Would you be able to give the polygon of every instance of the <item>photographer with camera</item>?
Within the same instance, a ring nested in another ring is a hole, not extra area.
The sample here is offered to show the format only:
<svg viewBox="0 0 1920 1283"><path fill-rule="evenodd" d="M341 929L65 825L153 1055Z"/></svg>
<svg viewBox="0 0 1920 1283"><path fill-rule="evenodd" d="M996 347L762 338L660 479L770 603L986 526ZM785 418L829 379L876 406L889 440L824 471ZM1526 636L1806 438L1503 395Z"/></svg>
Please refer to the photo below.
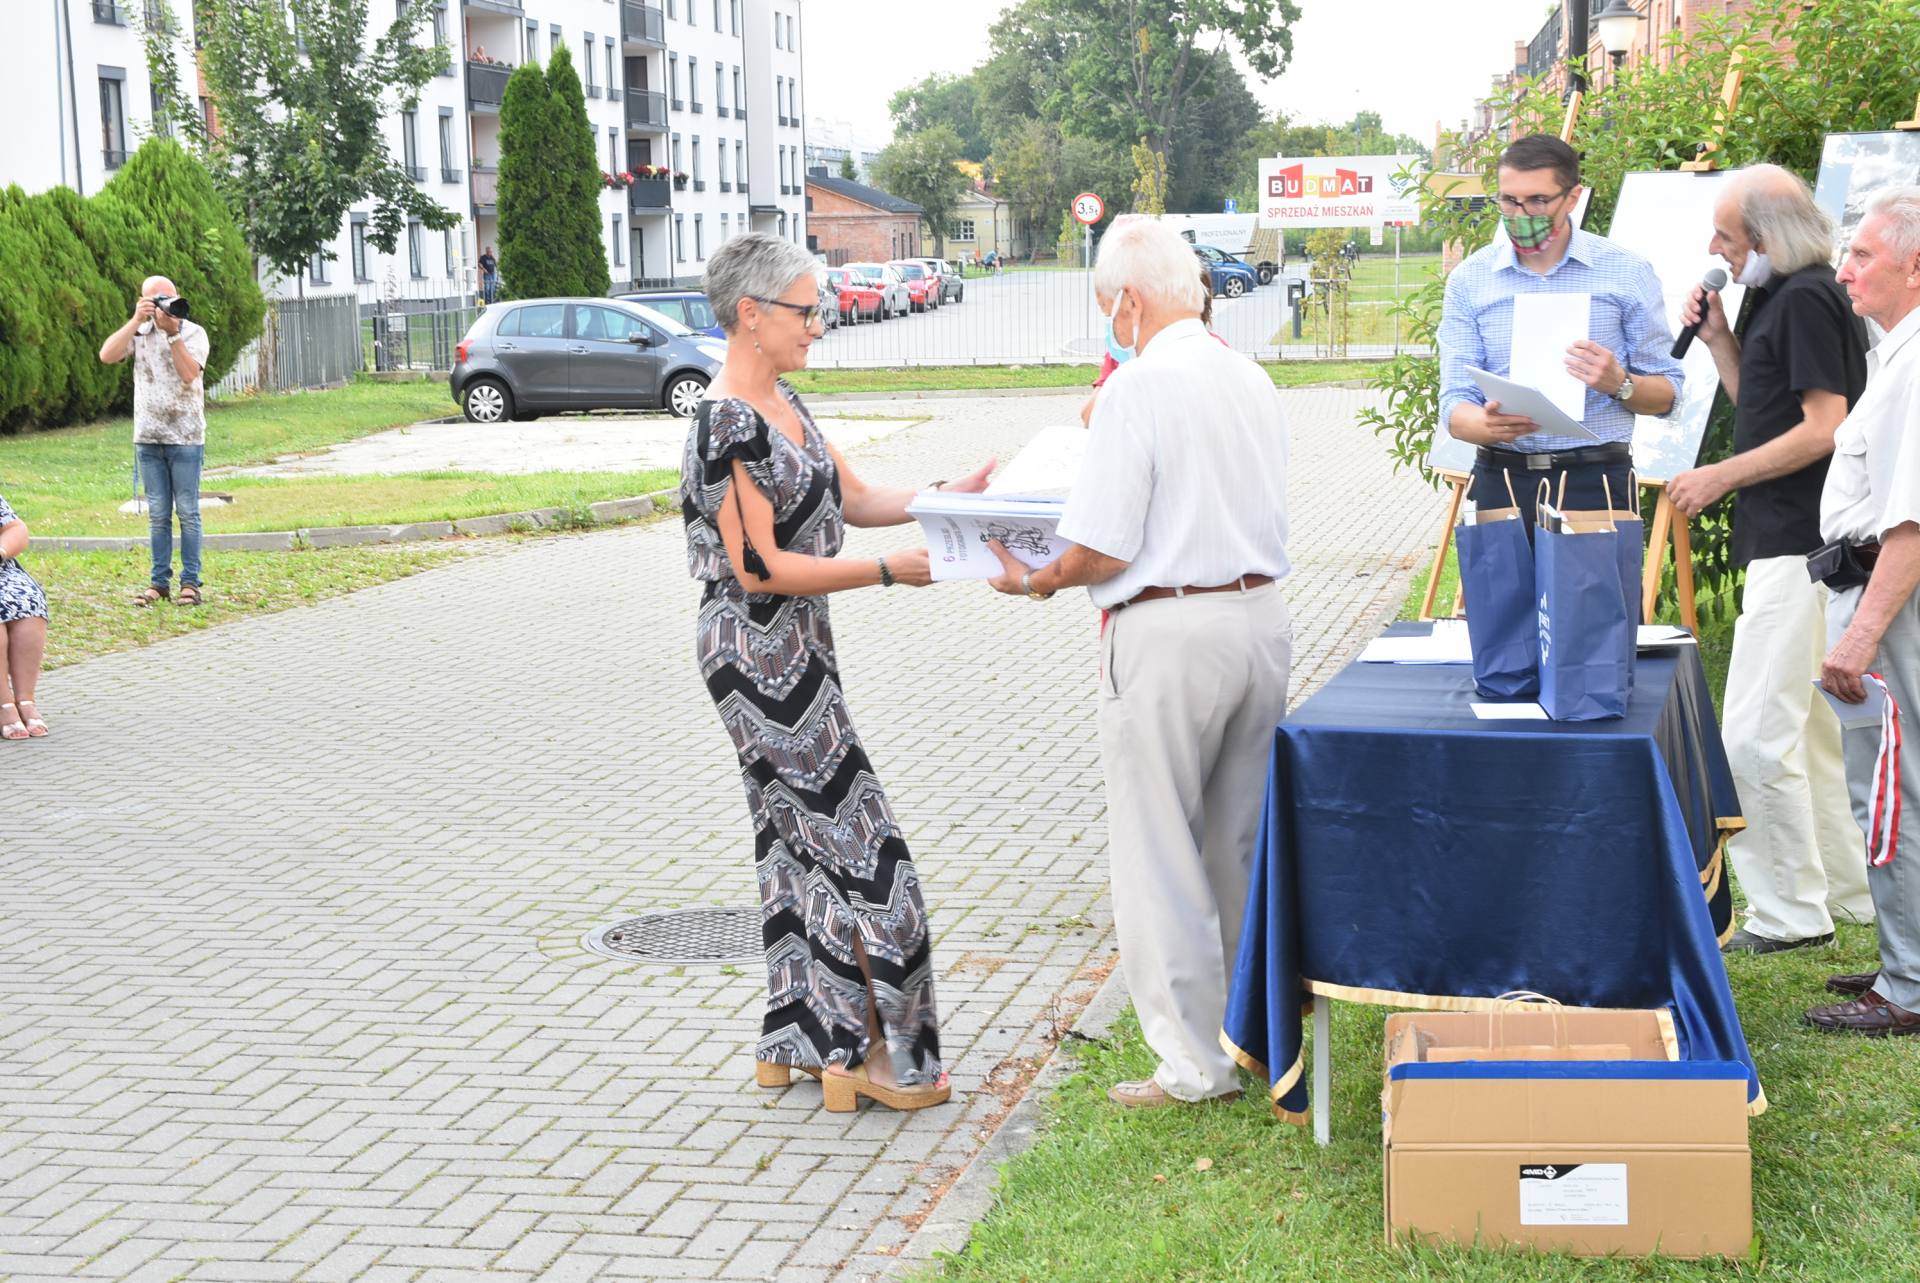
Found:
<svg viewBox="0 0 1920 1283"><path fill-rule="evenodd" d="M135 451L147 498L152 555L151 584L135 598L144 607L168 598L172 566L172 519L177 515L180 529L181 561L179 605L201 604L201 523L199 500L205 436L203 368L210 350L206 331L187 318L189 308L169 279L155 275L143 281L142 294L129 321L106 340L98 355L108 365L133 357Z"/></svg>

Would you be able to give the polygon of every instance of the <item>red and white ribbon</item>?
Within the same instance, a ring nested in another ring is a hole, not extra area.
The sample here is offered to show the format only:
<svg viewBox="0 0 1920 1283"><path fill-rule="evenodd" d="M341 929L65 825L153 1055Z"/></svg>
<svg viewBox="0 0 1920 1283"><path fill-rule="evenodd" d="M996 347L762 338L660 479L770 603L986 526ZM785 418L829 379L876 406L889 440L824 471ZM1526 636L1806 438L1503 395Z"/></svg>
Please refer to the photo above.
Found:
<svg viewBox="0 0 1920 1283"><path fill-rule="evenodd" d="M1883 679L1877 674L1864 674L1864 681L1878 687L1884 696L1881 725L1881 738L1875 763L1869 809L1871 823L1868 835L1868 861L1874 867L1885 866L1893 861L1897 853L1902 811L1901 778L1901 748L1902 738L1899 707Z"/></svg>

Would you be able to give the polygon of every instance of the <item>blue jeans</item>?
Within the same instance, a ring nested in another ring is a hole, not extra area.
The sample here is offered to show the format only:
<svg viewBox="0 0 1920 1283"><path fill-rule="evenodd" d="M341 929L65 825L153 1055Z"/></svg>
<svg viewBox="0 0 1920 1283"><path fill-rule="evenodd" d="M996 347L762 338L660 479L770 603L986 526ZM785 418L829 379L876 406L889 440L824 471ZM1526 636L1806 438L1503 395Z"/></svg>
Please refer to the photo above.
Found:
<svg viewBox="0 0 1920 1283"><path fill-rule="evenodd" d="M201 581L202 522L200 512L200 482L205 446L135 443L136 456L148 502L152 564L151 585L166 591L171 575L172 541L172 518L177 515L181 539L181 584L199 586Z"/></svg>

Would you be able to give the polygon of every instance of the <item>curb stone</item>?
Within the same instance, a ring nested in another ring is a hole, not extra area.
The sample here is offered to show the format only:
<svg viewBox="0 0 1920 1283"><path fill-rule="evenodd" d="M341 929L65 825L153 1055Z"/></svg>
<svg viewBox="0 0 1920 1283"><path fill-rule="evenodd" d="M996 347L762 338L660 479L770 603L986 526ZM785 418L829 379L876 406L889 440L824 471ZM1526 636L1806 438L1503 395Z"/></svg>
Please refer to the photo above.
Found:
<svg viewBox="0 0 1920 1283"><path fill-rule="evenodd" d="M835 1283L890 1283L926 1269L938 1253L957 1254L966 1248L974 1229L993 1207L1000 1167L1033 1146L1046 1100L1075 1068L1058 1043L1011 1112L967 1164L925 1221L908 1237L884 1267L874 1271L870 1257L858 1257L835 1276ZM1113 969L1071 1026L1071 1031L1093 1040L1104 1039L1129 1000L1122 969L1117 960Z"/></svg>
<svg viewBox="0 0 1920 1283"><path fill-rule="evenodd" d="M209 550L249 550L286 551L302 546L318 548L442 539L457 534L476 536L504 534L517 529L548 529L560 525L568 514L565 508L551 507L450 521L312 528L287 531L211 534L203 536L203 547ZM616 524L662 511L675 513L680 509L677 489L629 498L603 501L588 505L595 525ZM33 539L33 548L45 552L135 551L149 546L145 537L42 537Z"/></svg>

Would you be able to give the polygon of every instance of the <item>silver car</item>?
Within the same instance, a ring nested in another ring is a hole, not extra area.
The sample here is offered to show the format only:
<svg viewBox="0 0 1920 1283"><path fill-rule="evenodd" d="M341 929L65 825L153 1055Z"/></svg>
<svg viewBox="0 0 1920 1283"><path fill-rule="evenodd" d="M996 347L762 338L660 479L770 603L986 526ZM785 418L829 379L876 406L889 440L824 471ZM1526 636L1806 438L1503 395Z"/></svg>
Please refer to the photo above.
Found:
<svg viewBox="0 0 1920 1283"><path fill-rule="evenodd" d="M911 296L904 279L898 271L884 264L872 262L846 263L845 270L855 274L883 294L882 320L912 312Z"/></svg>
<svg viewBox="0 0 1920 1283"><path fill-rule="evenodd" d="M494 303L483 310L458 345L449 381L452 397L472 423L494 423L568 410L664 408L679 416L692 417L725 356L725 345L647 307L615 299L546 298Z"/></svg>

